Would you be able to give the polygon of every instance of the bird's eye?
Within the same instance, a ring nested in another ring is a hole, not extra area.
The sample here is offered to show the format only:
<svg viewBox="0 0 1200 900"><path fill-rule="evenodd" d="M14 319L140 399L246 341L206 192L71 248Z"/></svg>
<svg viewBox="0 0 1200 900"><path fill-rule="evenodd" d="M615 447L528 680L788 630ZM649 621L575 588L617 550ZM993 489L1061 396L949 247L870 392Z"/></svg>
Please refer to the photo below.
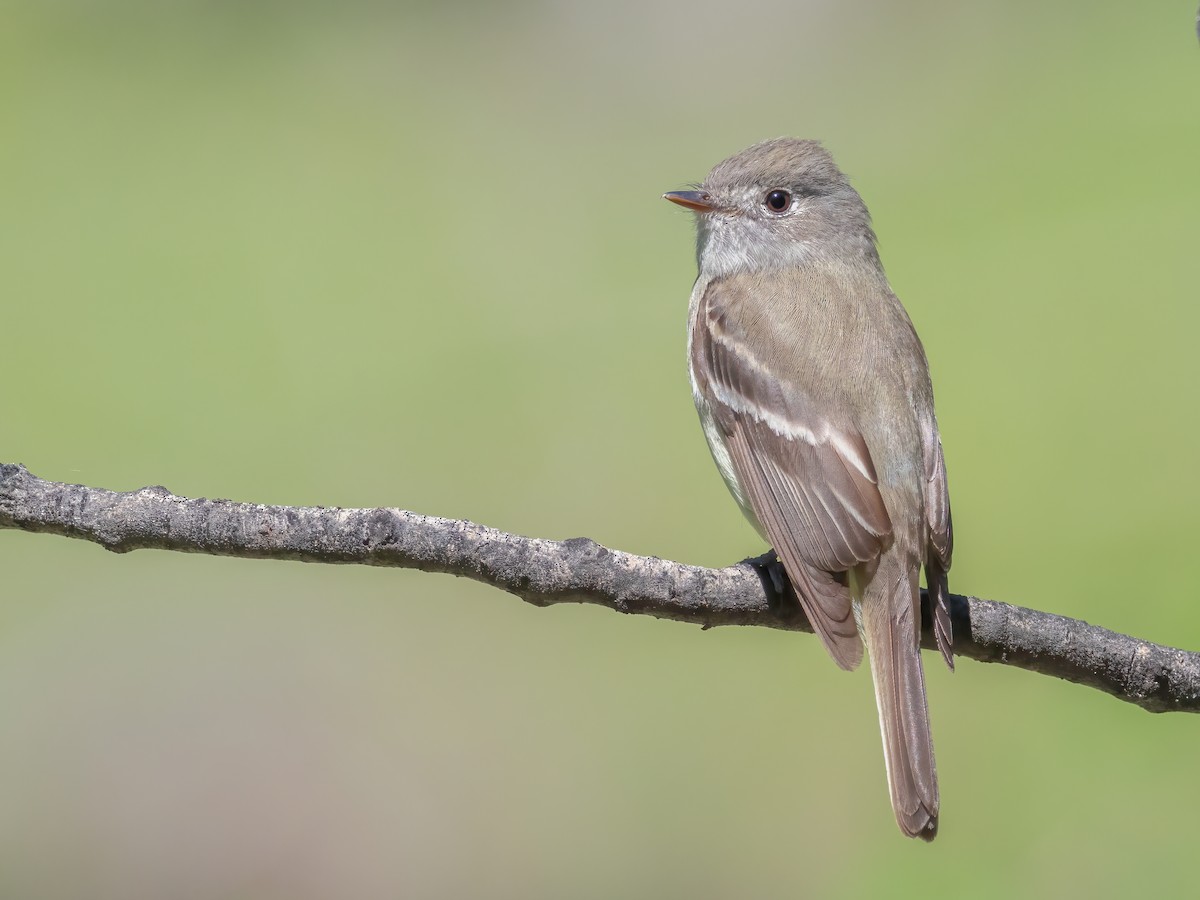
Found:
<svg viewBox="0 0 1200 900"><path fill-rule="evenodd" d="M792 201L792 197L791 193L785 190L776 189L768 192L764 199L764 203L768 210L777 213L781 213L787 210L791 205Z"/></svg>

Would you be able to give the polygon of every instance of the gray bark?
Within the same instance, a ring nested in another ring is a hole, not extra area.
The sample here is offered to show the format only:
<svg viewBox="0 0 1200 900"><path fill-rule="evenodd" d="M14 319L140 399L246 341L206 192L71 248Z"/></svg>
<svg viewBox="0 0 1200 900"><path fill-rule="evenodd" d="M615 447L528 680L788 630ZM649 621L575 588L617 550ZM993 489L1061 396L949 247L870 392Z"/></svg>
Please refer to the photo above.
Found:
<svg viewBox="0 0 1200 900"><path fill-rule="evenodd" d="M796 602L775 588L780 569L763 558L716 570L611 550L583 537L562 541L522 537L466 521L439 518L391 508L363 509L276 506L177 497L161 486L121 492L42 480L19 465L0 464L0 527L85 539L118 553L147 548L253 558L402 567L467 577L497 587L539 607L566 602L597 604L624 613L648 615L702 626L749 625L812 632ZM1093 687L1153 712L1200 711L1200 654L1164 646L1060 616L970 596L951 595L955 655L984 662L1003 663ZM926 621L922 644L934 648L933 632Z"/></svg>

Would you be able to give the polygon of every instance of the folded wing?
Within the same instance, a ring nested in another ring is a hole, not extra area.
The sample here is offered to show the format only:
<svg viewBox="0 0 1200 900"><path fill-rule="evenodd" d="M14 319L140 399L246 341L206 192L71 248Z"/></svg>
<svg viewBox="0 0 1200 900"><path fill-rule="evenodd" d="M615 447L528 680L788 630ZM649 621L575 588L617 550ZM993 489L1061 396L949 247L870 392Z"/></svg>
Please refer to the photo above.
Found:
<svg viewBox="0 0 1200 900"><path fill-rule="evenodd" d="M744 496L787 571L810 622L835 661L845 669L858 665L863 654L844 573L857 565L874 562L890 540L892 529L867 445L853 425L832 419L816 406L800 385L788 383L756 357L737 328L730 323L721 303L721 286L714 282L700 300L692 336L691 365L696 388L721 433Z"/></svg>

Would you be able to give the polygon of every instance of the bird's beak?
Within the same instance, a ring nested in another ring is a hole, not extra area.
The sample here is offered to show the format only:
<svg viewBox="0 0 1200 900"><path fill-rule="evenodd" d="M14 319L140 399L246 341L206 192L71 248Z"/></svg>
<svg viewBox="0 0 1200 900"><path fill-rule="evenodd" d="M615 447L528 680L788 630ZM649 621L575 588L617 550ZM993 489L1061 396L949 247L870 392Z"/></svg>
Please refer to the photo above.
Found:
<svg viewBox="0 0 1200 900"><path fill-rule="evenodd" d="M706 213L714 210L718 207L710 194L704 191L675 191L664 193L663 198L697 213Z"/></svg>

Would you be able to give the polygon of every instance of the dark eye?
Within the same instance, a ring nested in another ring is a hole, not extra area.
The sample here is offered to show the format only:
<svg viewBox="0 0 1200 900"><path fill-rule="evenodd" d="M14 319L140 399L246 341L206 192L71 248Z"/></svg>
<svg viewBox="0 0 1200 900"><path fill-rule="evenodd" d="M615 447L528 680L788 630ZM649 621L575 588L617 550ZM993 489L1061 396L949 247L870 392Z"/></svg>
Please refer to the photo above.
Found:
<svg viewBox="0 0 1200 900"><path fill-rule="evenodd" d="M792 200L792 195L788 191L776 189L767 193L764 200L765 205L770 211L778 213L784 212L791 206Z"/></svg>

